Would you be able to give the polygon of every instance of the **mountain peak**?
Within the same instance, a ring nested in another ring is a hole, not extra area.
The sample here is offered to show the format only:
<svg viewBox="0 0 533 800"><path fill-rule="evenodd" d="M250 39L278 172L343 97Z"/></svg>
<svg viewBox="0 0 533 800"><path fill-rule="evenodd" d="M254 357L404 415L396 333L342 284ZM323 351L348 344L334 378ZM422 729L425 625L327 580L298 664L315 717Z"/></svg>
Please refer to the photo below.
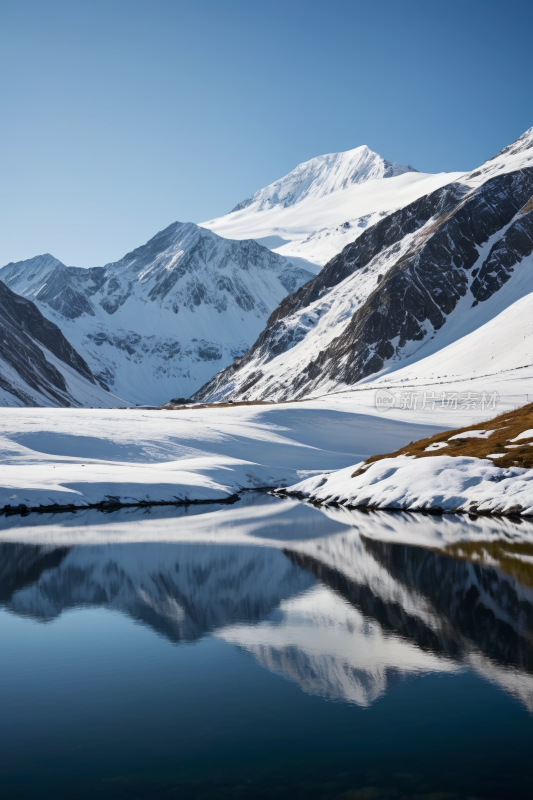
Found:
<svg viewBox="0 0 533 800"><path fill-rule="evenodd" d="M59 260L49 253L44 253L19 262L11 262L6 265L6 267L15 267L18 269L30 269L37 270L53 268L57 266L65 266Z"/></svg>
<svg viewBox="0 0 533 800"><path fill-rule="evenodd" d="M322 155L300 164L284 177L262 189L236 206L231 213L254 207L252 211L261 211L276 207L286 208L294 205L309 197L318 198L347 188L354 184L361 184L371 180L392 177L417 170L410 166L403 166L383 158L365 145L343 152Z"/></svg>
<svg viewBox="0 0 533 800"><path fill-rule="evenodd" d="M11 262L2 268L2 280L14 291L21 293L21 287L25 286L29 283L34 283L50 273L51 270L65 266L63 263L49 253L45 253L19 262Z"/></svg>

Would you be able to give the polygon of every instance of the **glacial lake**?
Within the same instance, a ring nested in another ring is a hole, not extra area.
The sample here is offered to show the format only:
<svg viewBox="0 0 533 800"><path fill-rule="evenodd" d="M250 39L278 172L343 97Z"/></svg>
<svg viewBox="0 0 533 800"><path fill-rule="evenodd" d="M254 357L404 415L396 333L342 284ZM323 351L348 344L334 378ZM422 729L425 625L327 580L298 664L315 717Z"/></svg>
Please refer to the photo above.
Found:
<svg viewBox="0 0 533 800"><path fill-rule="evenodd" d="M229 505L124 509L106 514L95 510L0 518L0 797L10 798L179 798L195 800L274 798L446 800L513 800L533 797L533 523L468 517L351 512L255 493Z"/></svg>

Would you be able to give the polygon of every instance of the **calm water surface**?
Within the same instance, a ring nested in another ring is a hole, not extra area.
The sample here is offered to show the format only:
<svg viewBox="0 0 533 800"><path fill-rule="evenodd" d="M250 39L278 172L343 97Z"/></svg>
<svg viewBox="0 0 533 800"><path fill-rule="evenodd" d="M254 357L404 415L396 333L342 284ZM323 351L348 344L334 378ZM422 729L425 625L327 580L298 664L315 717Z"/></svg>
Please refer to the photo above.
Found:
<svg viewBox="0 0 533 800"><path fill-rule="evenodd" d="M533 797L533 524L444 517L352 513L259 495L248 495L233 506L126 510L105 515L97 511L0 519L0 793L2 798L331 798L349 800L396 798L426 800L528 798Z"/></svg>

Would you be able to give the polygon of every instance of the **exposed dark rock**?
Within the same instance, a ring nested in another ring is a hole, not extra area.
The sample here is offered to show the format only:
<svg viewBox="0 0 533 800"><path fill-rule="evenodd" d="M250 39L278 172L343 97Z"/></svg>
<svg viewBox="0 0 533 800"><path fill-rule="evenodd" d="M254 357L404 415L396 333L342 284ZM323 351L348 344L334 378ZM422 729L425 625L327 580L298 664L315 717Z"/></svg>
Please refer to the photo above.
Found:
<svg viewBox="0 0 533 800"><path fill-rule="evenodd" d="M533 192L533 169L496 177L458 203L454 211L443 214L421 241L415 241L410 250L399 259L361 308L353 316L342 335L331 343L305 370L293 386L298 392L319 376L335 373L338 381L351 384L378 371L395 353L390 341L398 337L398 347L402 349L408 341L422 341L430 328L439 329L469 286L469 272L478 259L478 248L510 222ZM522 256L531 253L531 238L510 235L508 244L524 248ZM503 280L486 291L485 299L503 284ZM500 255L507 249L503 244ZM480 275L485 272L482 264Z"/></svg>
<svg viewBox="0 0 533 800"><path fill-rule="evenodd" d="M533 209L521 216L509 227L504 235L492 248L488 257L481 268L471 287L471 291L477 301L484 301L497 291L510 278L515 266L525 257L529 256L533 250Z"/></svg>
<svg viewBox="0 0 533 800"><path fill-rule="evenodd" d="M295 268L280 273L277 277L280 282L288 292L294 292L302 282L307 282L308 276L308 271L301 269L295 267Z"/></svg>
<svg viewBox="0 0 533 800"><path fill-rule="evenodd" d="M219 360L222 356L222 352L220 346L214 343L201 341L198 346L197 351L199 358L205 361L210 361Z"/></svg>
<svg viewBox="0 0 533 800"><path fill-rule="evenodd" d="M48 359L39 345L43 346L58 359L76 371L84 378L94 384L95 380L87 364L68 342L55 324L45 318L32 302L16 294L0 281L0 357L31 389L49 396L62 406L71 405L66 382L62 374ZM26 405L35 405L35 400L14 386L6 375L1 375L0 380L2 387L16 396Z"/></svg>

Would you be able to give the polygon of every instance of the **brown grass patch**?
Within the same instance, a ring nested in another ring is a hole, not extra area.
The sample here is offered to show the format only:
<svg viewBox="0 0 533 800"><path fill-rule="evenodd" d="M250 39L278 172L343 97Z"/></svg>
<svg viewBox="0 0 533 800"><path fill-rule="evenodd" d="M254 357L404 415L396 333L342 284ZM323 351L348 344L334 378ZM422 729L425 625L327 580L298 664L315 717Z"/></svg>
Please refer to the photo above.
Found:
<svg viewBox="0 0 533 800"><path fill-rule="evenodd" d="M533 430L533 402L515 410L500 415L486 422L437 434L429 438L416 441L394 452L370 457L351 477L355 477L363 472L372 463L385 458L391 458L402 455L408 455L416 458L440 456L444 455L453 457L464 456L480 458L487 458L489 454L503 453L502 457L493 459L495 465L506 468L514 466L533 469L533 435L515 444L520 445L511 449L506 448L510 440L526 430ZM448 441L456 434L479 430L495 430L486 438L464 438ZM447 446L437 450L426 452L426 448L435 443L446 443Z"/></svg>
<svg viewBox="0 0 533 800"><path fill-rule="evenodd" d="M528 213L532 210L533 210L533 195L528 202L526 204L521 211L521 214L524 215Z"/></svg>

